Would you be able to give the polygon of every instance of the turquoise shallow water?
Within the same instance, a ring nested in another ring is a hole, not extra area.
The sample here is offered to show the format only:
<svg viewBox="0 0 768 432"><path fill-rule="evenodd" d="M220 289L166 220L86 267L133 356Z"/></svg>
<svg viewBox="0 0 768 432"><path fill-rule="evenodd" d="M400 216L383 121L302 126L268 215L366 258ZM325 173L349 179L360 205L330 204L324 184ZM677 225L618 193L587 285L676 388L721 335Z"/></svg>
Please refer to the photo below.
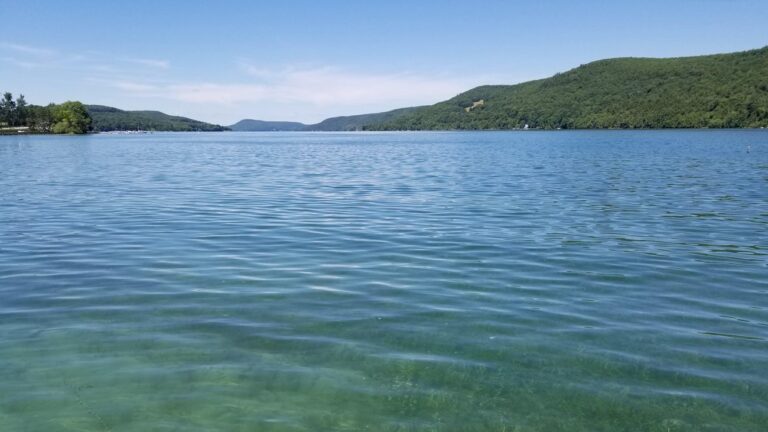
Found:
<svg viewBox="0 0 768 432"><path fill-rule="evenodd" d="M140 136L0 137L0 431L765 431L768 418L768 135L765 131L316 134L157 134Z"/></svg>

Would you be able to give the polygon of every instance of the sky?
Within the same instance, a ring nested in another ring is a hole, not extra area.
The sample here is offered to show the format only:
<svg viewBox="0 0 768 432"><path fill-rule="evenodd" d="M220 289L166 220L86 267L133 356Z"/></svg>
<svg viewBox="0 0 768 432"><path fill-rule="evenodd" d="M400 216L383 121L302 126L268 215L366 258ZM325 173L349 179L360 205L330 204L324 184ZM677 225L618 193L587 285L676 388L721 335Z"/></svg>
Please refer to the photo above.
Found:
<svg viewBox="0 0 768 432"><path fill-rule="evenodd" d="M0 90L24 94L29 103L43 104L73 100L128 109L150 109L226 125L244 118L316 122L331 116L367 113L439 102L481 84L511 84L549 76L598 59L617 57L673 57L748 50L768 45L768 0L674 0L614 1L588 0L486 0L440 1L296 0L262 1L134 0L127 2L72 0L64 1L0 0Z"/></svg>

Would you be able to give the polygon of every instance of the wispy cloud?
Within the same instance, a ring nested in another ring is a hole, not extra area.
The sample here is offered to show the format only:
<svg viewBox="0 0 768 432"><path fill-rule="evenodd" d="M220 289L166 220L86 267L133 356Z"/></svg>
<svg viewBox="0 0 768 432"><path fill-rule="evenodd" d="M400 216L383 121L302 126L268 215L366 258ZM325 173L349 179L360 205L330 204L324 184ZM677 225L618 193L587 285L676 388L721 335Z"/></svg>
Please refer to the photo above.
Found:
<svg viewBox="0 0 768 432"><path fill-rule="evenodd" d="M149 71L165 70L170 68L170 62L166 60L124 56L120 57L107 53L89 51L77 53L57 51L49 48L2 41L0 45L0 53L6 53L2 60L13 65L28 69L41 68L100 73L139 73L143 70Z"/></svg>
<svg viewBox="0 0 768 432"><path fill-rule="evenodd" d="M115 81L110 83L111 85L126 92L141 93L153 92L157 91L157 87L153 85L147 84L138 83L129 81Z"/></svg>
<svg viewBox="0 0 768 432"><path fill-rule="evenodd" d="M60 74L83 82L96 99L102 98L105 103L145 105L155 107L168 107L191 115L196 113L203 118L228 120L243 115L309 121L337 115L379 111L406 106L428 104L449 98L474 86L498 80L479 74L470 74L364 71L332 66L299 65L276 67L242 60L236 63L239 79L227 81L214 77L197 81L184 80L174 76L180 69L172 68L169 60L91 51L69 52L0 41L0 62L24 70L40 69L47 74Z"/></svg>
<svg viewBox="0 0 768 432"><path fill-rule="evenodd" d="M170 69L170 62L166 60L162 60L141 58L124 58L120 59L126 62L144 66L161 69Z"/></svg>
<svg viewBox="0 0 768 432"><path fill-rule="evenodd" d="M2 57L2 61L19 67L27 69L31 69L36 68L41 66L41 64L12 57Z"/></svg>
<svg viewBox="0 0 768 432"><path fill-rule="evenodd" d="M7 42L0 42L0 48L28 55L39 57L48 57L56 55L56 51L50 49L27 45Z"/></svg>
<svg viewBox="0 0 768 432"><path fill-rule="evenodd" d="M275 71L271 69L263 67L253 65L243 60L237 62L239 67L248 75L257 78L270 78L275 76Z"/></svg>
<svg viewBox="0 0 768 432"><path fill-rule="evenodd" d="M250 67L246 72L255 78L247 82L235 83L203 82L199 83L175 83L160 85L140 82L114 81L112 85L135 96L158 97L193 103L212 103L225 105L243 103L288 103L309 104L317 106L352 106L393 103L426 103L452 96L477 83L478 79L419 75L411 73L395 73L391 74L350 72L338 68L326 67L302 69L290 68L275 70L264 68Z"/></svg>

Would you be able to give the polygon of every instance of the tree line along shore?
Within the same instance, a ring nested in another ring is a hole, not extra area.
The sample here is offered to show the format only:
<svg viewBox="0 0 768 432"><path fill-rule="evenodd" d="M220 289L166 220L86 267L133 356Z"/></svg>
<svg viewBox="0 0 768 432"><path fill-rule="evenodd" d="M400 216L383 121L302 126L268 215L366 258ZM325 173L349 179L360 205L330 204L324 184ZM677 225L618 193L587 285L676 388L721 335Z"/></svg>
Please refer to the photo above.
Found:
<svg viewBox="0 0 768 432"><path fill-rule="evenodd" d="M156 111L126 111L111 107L96 105L87 105L77 101L72 101L44 106L28 104L23 94L14 99L12 92L5 92L0 100L0 134L10 135L29 134L79 134L118 131L168 131L179 132L224 131L229 129L223 126L203 122L179 116L174 116Z"/></svg>
<svg viewBox="0 0 768 432"><path fill-rule="evenodd" d="M92 119L83 103L75 101L69 101L59 104L51 104L43 106L28 104L23 94L14 99L13 94L9 92L5 92L0 100L0 134L36 133L41 134L82 134L91 131Z"/></svg>

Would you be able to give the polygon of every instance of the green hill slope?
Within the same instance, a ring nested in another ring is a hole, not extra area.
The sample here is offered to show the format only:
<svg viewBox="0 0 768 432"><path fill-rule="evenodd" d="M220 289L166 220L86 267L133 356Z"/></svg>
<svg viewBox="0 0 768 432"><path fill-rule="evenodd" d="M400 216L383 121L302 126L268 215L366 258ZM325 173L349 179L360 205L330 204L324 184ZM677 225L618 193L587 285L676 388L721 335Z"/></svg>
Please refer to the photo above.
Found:
<svg viewBox="0 0 768 432"><path fill-rule="evenodd" d="M297 122L279 121L267 121L248 119L243 119L228 127L230 129L234 131L302 131L306 126L305 124Z"/></svg>
<svg viewBox="0 0 768 432"><path fill-rule="evenodd" d="M597 61L545 79L514 85L482 86L473 89L441 103L409 112L396 118L367 124L366 130L507 129L522 128L527 124L534 128L642 128L757 127L768 126L768 47L739 53L668 59L624 58Z"/></svg>
<svg viewBox="0 0 768 432"><path fill-rule="evenodd" d="M173 116L156 111L124 111L116 108L98 105L85 105L93 120L93 130L98 131L134 130L173 131L222 131L227 129L223 126L211 124L183 117Z"/></svg>
<svg viewBox="0 0 768 432"><path fill-rule="evenodd" d="M334 117L326 119L319 123L306 126L304 130L313 131L353 131L365 129L367 125L378 124L392 121L425 107L408 107L380 113L364 114L358 115Z"/></svg>

